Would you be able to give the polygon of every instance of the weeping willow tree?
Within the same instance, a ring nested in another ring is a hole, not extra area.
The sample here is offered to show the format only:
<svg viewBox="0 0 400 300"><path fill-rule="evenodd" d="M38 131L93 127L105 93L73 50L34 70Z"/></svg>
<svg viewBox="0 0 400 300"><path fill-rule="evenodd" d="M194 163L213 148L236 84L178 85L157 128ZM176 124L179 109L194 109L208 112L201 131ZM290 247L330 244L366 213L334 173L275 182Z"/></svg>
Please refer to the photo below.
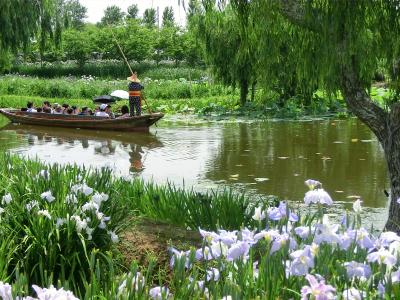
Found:
<svg viewBox="0 0 400 300"><path fill-rule="evenodd" d="M237 6L238 12L234 9L232 4L221 3L221 5L216 5L216 1L190 1L190 11L189 25L191 30L194 31L203 44L206 61L211 68L217 79L226 85L239 86L240 90L240 102L243 106L246 102L250 86L256 82L256 74L255 69L257 62L255 55L255 43L251 41L252 35L250 34L253 23L250 19L249 8L252 3L247 2L242 6ZM241 15L240 19L237 14Z"/></svg>
<svg viewBox="0 0 400 300"><path fill-rule="evenodd" d="M1 0L0 5L0 59L2 63L0 66L0 71L3 71L5 67L9 64L10 54L12 52L16 53L19 49L26 50L32 41L36 34L40 29L40 41L42 42L51 28L52 17L55 11L55 0L38 0L34 1L20 0ZM57 41L61 40L57 35Z"/></svg>
<svg viewBox="0 0 400 300"><path fill-rule="evenodd" d="M252 2L260 56L266 62L264 71L268 74L273 71L274 62L279 58L279 48L289 37L293 41L289 46L291 55L288 59L293 60L293 71L297 79L304 85L310 87L318 86L332 93L341 92L349 110L368 126L377 137L384 151L387 163L391 186L389 216L385 229L400 232L400 204L396 202L400 197L400 105L398 97L400 89L400 8L398 1L328 0L234 0L244 5ZM386 70L390 77L390 86L393 97L385 106L373 101L369 93L374 74L378 67L378 62L386 61ZM240 8L235 4L234 9L240 13ZM221 0L217 3L225 3Z"/></svg>

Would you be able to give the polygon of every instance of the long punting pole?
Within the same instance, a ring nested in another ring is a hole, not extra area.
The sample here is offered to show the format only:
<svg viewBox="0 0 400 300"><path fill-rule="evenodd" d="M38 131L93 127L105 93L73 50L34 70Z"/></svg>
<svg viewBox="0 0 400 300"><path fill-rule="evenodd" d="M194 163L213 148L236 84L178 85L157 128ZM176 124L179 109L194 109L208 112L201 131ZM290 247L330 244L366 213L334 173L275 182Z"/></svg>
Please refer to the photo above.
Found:
<svg viewBox="0 0 400 300"><path fill-rule="evenodd" d="M125 62L127 65L132 75L134 75L134 73L123 51L116 37L115 36L113 31L111 27L111 32L114 39L123 57ZM145 102L147 107L150 114L152 114L151 108L150 107L147 102L146 98L144 96L142 92L141 97Z"/></svg>

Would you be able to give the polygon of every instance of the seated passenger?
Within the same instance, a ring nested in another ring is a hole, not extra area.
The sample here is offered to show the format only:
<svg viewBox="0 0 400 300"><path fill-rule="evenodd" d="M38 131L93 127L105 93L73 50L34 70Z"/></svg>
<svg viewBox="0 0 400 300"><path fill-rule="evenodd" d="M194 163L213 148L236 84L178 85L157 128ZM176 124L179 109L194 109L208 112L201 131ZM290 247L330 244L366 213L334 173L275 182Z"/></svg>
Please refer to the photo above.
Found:
<svg viewBox="0 0 400 300"><path fill-rule="evenodd" d="M52 109L49 107L44 107L43 110L44 113L48 113L51 114L52 113Z"/></svg>
<svg viewBox="0 0 400 300"><path fill-rule="evenodd" d="M50 108L51 110L51 106L49 101L44 101L42 107L42 108L44 112L45 108Z"/></svg>
<svg viewBox="0 0 400 300"><path fill-rule="evenodd" d="M108 104L105 110L105 111L110 117L111 118L115 118L115 114L113 113L111 109L111 105Z"/></svg>
<svg viewBox="0 0 400 300"><path fill-rule="evenodd" d="M107 104L101 104L99 108L99 111L95 113L95 116L105 117L109 117L109 116L105 111L107 107Z"/></svg>
<svg viewBox="0 0 400 300"><path fill-rule="evenodd" d="M42 111L42 107L39 107L36 109L38 113L41 113Z"/></svg>
<svg viewBox="0 0 400 300"><path fill-rule="evenodd" d="M63 114L62 109L62 108L58 103L57 106L54 108L53 113L54 114Z"/></svg>
<svg viewBox="0 0 400 300"><path fill-rule="evenodd" d="M71 115L75 114L74 113L74 112L73 108L67 108L66 110L66 114Z"/></svg>
<svg viewBox="0 0 400 300"><path fill-rule="evenodd" d="M37 111L33 106L33 102L29 101L27 104L27 112L37 112Z"/></svg>
<svg viewBox="0 0 400 300"><path fill-rule="evenodd" d="M127 105L123 105L121 108L121 115L117 118L125 118L130 117L129 113L129 109Z"/></svg>
<svg viewBox="0 0 400 300"><path fill-rule="evenodd" d="M89 115L89 112L88 107L82 107L81 112L77 115Z"/></svg>
<svg viewBox="0 0 400 300"><path fill-rule="evenodd" d="M71 108L73 109L73 114L76 115L79 113L77 106L73 105Z"/></svg>
<svg viewBox="0 0 400 300"><path fill-rule="evenodd" d="M69 107L69 105L64 103L62 106L62 112L63 114L67 114L67 111Z"/></svg>

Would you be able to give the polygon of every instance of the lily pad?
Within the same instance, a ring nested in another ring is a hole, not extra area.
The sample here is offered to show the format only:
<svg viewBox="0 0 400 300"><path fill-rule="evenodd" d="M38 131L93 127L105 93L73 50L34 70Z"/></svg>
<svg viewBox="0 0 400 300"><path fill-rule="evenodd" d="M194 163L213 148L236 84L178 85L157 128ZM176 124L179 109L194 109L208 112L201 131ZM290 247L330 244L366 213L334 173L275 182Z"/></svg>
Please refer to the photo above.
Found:
<svg viewBox="0 0 400 300"><path fill-rule="evenodd" d="M255 181L260 182L264 182L269 180L269 178L254 178Z"/></svg>

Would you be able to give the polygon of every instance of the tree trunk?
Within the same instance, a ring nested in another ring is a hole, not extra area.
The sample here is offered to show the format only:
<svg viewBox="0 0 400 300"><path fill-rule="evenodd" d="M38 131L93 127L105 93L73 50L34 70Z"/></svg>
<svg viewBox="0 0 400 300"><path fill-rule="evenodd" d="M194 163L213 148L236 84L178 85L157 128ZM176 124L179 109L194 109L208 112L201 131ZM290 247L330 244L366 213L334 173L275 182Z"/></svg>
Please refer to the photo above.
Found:
<svg viewBox="0 0 400 300"><path fill-rule="evenodd" d="M240 102L241 106L243 106L245 105L247 101L248 89L248 80L246 79L242 79L240 82Z"/></svg>
<svg viewBox="0 0 400 300"><path fill-rule="evenodd" d="M349 110L357 116L362 122L368 126L377 137L384 151L387 163L390 182L390 203L388 220L385 226L385 230L393 231L400 234L400 204L396 202L400 197L400 103L392 104L389 113L374 103L366 91L358 77L356 65L353 58L352 63L343 66L342 73L341 91ZM284 16L292 23L312 31L318 32L322 27L315 20L308 22L306 16L306 11L301 0L281 0L280 2L282 15ZM343 41L339 44L344 52L347 46L346 40L346 36L343 36Z"/></svg>
<svg viewBox="0 0 400 300"><path fill-rule="evenodd" d="M382 144L384 150L387 163L390 182L390 197L389 216L385 228L387 230L400 233L400 204L396 202L400 197L400 126L400 103L392 104L387 123L387 134L386 138Z"/></svg>
<svg viewBox="0 0 400 300"><path fill-rule="evenodd" d="M384 151L385 157L387 164L390 183L390 203L388 219L384 229L400 233L400 204L396 202L400 197L400 103L392 104L390 112L384 110L374 103L373 103L358 79L353 67L349 67L343 72L342 92L349 110L355 114L360 120L368 126L377 137Z"/></svg>
<svg viewBox="0 0 400 300"><path fill-rule="evenodd" d="M257 80L255 80L252 82L251 93L251 101L254 102L255 95L256 89Z"/></svg>

